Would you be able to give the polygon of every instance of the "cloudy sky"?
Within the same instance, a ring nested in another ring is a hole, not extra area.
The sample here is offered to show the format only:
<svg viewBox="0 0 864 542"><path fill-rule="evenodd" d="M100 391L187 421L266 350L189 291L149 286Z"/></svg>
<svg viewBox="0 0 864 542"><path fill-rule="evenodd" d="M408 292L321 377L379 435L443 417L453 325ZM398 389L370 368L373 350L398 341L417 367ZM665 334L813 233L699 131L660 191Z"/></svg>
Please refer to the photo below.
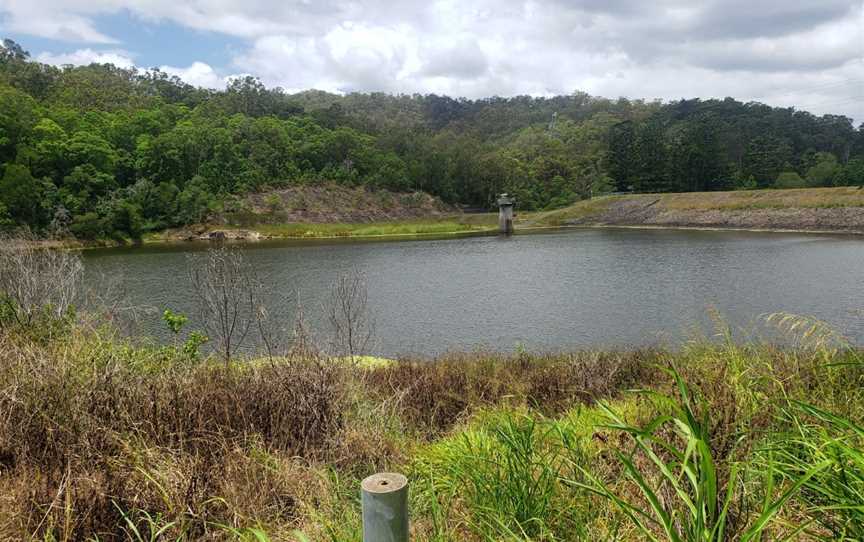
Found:
<svg viewBox="0 0 864 542"><path fill-rule="evenodd" d="M0 0L0 33L21 43L38 60L55 64L106 62L127 66L160 67L196 85L221 88L227 76L248 73L291 91L313 88L335 91L431 92L465 97L566 94L578 89L597 95L673 99L684 97L733 97L779 105L793 105L819 113L841 113L864 122L864 0L494 0L402 0L393 3L382 0Z"/></svg>

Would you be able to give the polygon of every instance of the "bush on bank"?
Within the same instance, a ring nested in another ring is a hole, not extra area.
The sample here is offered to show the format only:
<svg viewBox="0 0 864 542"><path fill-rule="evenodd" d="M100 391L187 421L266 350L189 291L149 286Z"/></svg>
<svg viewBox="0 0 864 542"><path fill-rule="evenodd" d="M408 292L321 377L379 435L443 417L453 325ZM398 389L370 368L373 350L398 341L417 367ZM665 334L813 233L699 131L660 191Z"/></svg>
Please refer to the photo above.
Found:
<svg viewBox="0 0 864 542"><path fill-rule="evenodd" d="M252 362L189 358L181 348L136 346L108 330L74 326L45 338L5 326L0 339L0 538L42 540L256 539L349 541L360 537L358 481L375 470L400 470L410 475L413 540L738 540L759 523L767 506L779 503L759 531L766 539L852 540L861 538L864 477L860 355L854 349L808 348L781 349L765 345L697 344L680 351L589 352L555 355L452 354L436 360L400 360L386 364L353 364L305 354ZM680 382L662 370L674 366Z"/></svg>

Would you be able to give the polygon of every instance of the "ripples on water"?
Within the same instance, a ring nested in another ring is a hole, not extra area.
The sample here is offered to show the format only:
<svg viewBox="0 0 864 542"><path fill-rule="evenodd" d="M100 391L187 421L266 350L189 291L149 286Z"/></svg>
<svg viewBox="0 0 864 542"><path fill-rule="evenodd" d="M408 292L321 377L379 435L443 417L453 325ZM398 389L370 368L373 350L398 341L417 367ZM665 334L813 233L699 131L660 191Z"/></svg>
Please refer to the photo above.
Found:
<svg viewBox="0 0 864 542"><path fill-rule="evenodd" d="M732 232L588 229L535 235L390 242L310 244L271 242L241 246L270 289L269 308L290 330L296 305L292 293L297 290L308 322L323 331L320 305L334 279L356 266L367 276L370 308L376 322L376 352L385 355L409 354L431 355L450 350L492 349L511 352L518 343L532 350L558 350L647 345L662 342L674 345L696 333L712 334L709 311L715 308L732 327L758 331L760 317L768 312L785 311L819 317L860 344L864 338L864 285L864 240L856 237ZM165 334L158 314L166 308L194 315L194 307L186 274L187 254L204 248L185 245L87 251L85 258L91 284L104 275L121 277L130 302L159 310L142 322L145 332L164 339Z"/></svg>

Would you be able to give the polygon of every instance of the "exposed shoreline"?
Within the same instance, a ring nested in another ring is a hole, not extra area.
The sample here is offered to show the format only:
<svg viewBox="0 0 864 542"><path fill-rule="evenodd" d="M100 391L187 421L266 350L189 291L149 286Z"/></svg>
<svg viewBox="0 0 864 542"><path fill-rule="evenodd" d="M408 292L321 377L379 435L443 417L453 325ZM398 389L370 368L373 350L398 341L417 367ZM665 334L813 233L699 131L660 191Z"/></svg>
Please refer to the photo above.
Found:
<svg viewBox="0 0 864 542"><path fill-rule="evenodd" d="M594 227L616 227L650 229L679 229L686 230L840 234L864 235L864 190L853 187L768 190L723 192L613 195L586 200L565 208L538 214L528 222L532 225Z"/></svg>
<svg viewBox="0 0 864 542"><path fill-rule="evenodd" d="M844 187L835 188L668 194L636 194L605 196L579 202L571 206L553 211L520 213L516 220L516 235L575 229L625 229L806 234L864 236L864 189ZM494 213L478 214L436 214L424 218L416 217L406 220L383 220L375 222L272 222L240 226L219 224L203 224L148 234L142 239L84 241L74 239L45 240L40 243L47 248L79 249L221 241L237 242L288 241L300 243L330 241L358 242L419 239L424 240L497 235L497 222Z"/></svg>
<svg viewBox="0 0 864 542"><path fill-rule="evenodd" d="M779 234L803 234L826 235L864 236L864 230L823 230L801 229L763 228L725 227L717 226L698 226L672 225L666 226L645 224L641 225L588 224L572 224L568 225L522 228L522 233L526 230L539 232L544 231L587 229L604 229L613 230L617 229L638 230L685 231L728 232L764 233ZM521 230L517 230L517 235Z"/></svg>
<svg viewBox="0 0 864 542"><path fill-rule="evenodd" d="M864 190L853 187L824 188L669 194L636 194L600 197L578 202L571 206L553 211L521 213L516 220L516 235L581 228L714 231L864 236ZM390 233L382 235L357 235L351 231L364 228L365 224L295 224L295 229L311 229L313 235L267 235L255 229L259 226L252 225L244 236L241 230L224 229L227 238L240 231L232 240L324 240L328 239L365 240L446 238L479 235L493 235L497 233L497 225L493 214L477 215L455 214L417 222L393 221L386 224L394 228L422 228L446 223L467 229L450 231ZM314 234L315 228L343 227L347 230L336 235Z"/></svg>
<svg viewBox="0 0 864 542"><path fill-rule="evenodd" d="M674 231L730 232L777 234L798 234L864 237L864 230L826 230L779 228L759 228L708 226L666 225L638 224L630 225L620 224L585 223L548 226L517 226L514 233L516 236L578 230L641 230ZM495 228L486 229L424 233L402 233L371 235L328 235L306 236L278 236L257 234L254 238L236 237L224 240L234 243L255 243L277 241L287 241L312 244L331 241L347 242L363 242L409 240L440 240L473 237L495 236L499 234ZM132 247L137 246L183 245L187 244L217 242L203 238L191 239L179 237L161 237L148 239L138 242L130 241L125 243L108 241L52 240L40 240L40 245L46 248L81 250Z"/></svg>

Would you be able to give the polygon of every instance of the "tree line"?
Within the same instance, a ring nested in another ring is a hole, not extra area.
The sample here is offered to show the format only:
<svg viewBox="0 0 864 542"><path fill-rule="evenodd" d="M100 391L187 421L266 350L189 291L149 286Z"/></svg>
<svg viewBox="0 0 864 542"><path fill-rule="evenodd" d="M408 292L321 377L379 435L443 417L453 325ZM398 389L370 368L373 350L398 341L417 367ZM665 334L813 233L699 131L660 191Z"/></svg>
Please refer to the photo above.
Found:
<svg viewBox="0 0 864 542"><path fill-rule="evenodd" d="M663 192L861 184L864 179L864 130L846 116L822 115L730 99L669 102L600 98L577 92L568 96L459 99L436 95L334 94L314 90L295 94L267 87L254 77L232 78L222 90L200 89L156 69L144 71L101 65L55 67L33 61L21 46L7 39L0 51L0 229L25 225L37 232L67 232L82 238L138 238L145 232L199 222L211 214L238 204L236 195L297 184L331 182L396 191L426 191L451 203L491 209L499 192L511 192L524 210L555 208L610 191Z"/></svg>

